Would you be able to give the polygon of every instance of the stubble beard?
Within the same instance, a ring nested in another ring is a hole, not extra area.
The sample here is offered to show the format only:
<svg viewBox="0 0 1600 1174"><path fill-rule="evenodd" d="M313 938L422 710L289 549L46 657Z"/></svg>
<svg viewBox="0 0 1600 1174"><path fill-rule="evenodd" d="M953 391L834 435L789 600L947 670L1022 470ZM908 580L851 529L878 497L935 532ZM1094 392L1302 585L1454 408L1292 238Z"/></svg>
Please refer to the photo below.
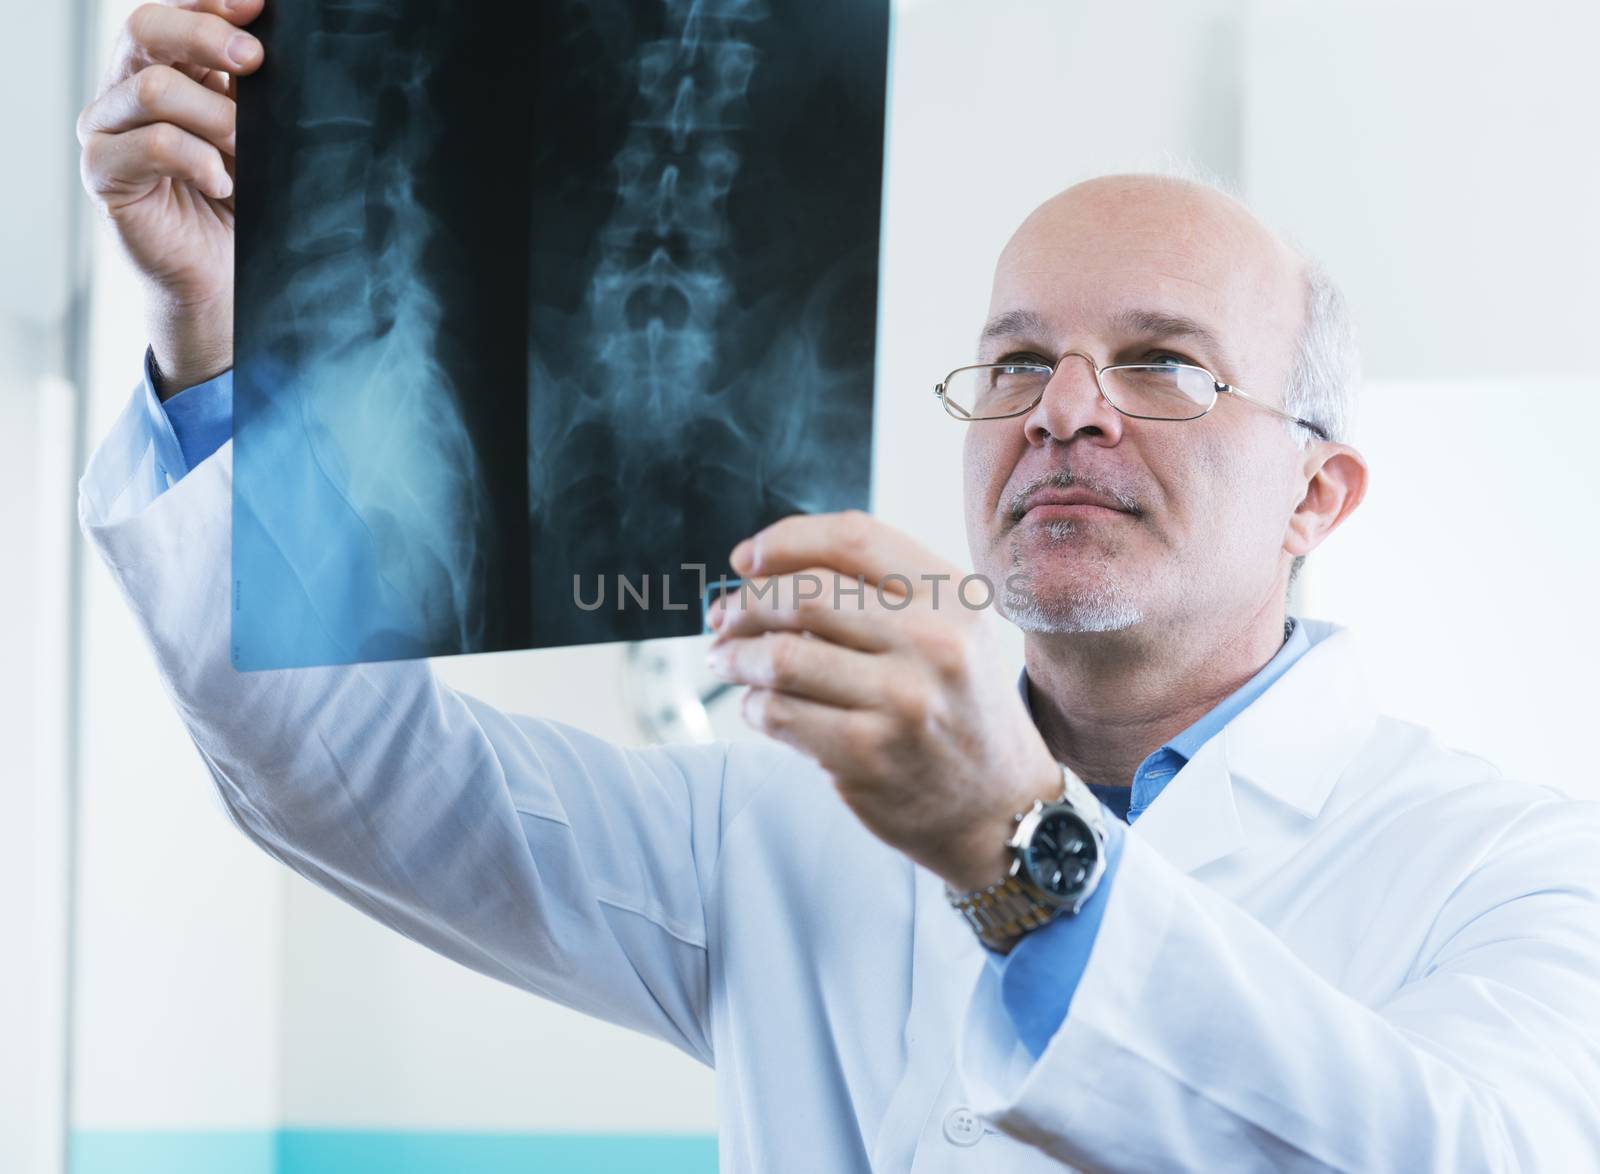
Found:
<svg viewBox="0 0 1600 1174"><path fill-rule="evenodd" d="M1001 612L1023 632L1047 635L1107 632L1123 630L1143 621L1143 612L1126 585L1114 574L1104 573L1087 582L1076 584L1060 598L1041 598L1023 562L1021 551L1012 550L1012 571L1001 594ZM1071 520L1058 520L1046 524L1041 530L1052 543L1067 541L1078 533Z"/></svg>

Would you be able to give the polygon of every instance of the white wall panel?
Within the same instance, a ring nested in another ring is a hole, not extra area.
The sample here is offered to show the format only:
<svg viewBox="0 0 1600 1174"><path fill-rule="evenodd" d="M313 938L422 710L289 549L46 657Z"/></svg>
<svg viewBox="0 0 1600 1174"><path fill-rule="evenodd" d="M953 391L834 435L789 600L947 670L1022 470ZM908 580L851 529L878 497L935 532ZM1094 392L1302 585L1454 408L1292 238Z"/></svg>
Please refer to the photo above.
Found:
<svg viewBox="0 0 1600 1174"><path fill-rule="evenodd" d="M1600 799L1600 778L1581 764L1581 747L1593 724L1597 693L1592 667L1600 662L1600 630L1592 618L1600 567L1593 518L1600 491L1592 440L1600 426L1600 380L1524 379L1378 382L1366 388L1356 443L1372 465L1370 496L1307 562L1308 611L1350 626L1358 634L1381 707L1432 728L1447 743L1488 758L1510 776L1557 786L1578 798Z"/></svg>
<svg viewBox="0 0 1600 1174"><path fill-rule="evenodd" d="M10 1174L51 1174L61 1166L66 1108L69 823L68 736L71 672L67 661L72 514L74 390L66 383L69 296L75 285L71 255L75 36L74 5L58 1L7 7L5 25L8 44L26 46L0 73L0 104L7 112L6 181L0 188L0 548L6 559L0 578L0 791L6 806L0 825L0 937L5 951L0 973L0 1169Z"/></svg>
<svg viewBox="0 0 1600 1174"><path fill-rule="evenodd" d="M70 520L72 390L59 379L41 379L32 384L0 384L0 506L0 549L6 552L9 570L0 576L0 613L7 625L6 655L0 679L0 788L7 806L0 827L0 935L6 944L6 964L0 967L0 1129L0 1170L42 1174L58 1167L63 1126L68 920L66 881L68 867L67 732L69 675L65 657L68 632L67 591Z"/></svg>
<svg viewBox="0 0 1600 1174"><path fill-rule="evenodd" d="M1244 159L1247 192L1271 219L1294 232L1342 279L1361 312L1368 372L1384 379L1580 373L1593 369L1587 343L1600 312L1600 288L1592 279L1600 260L1600 155L1593 146L1600 75L1593 67L1594 44L1600 37L1600 7L1563 0L1528 0L1515 6L1440 0L1271 0L1255 6L1247 62Z"/></svg>
<svg viewBox="0 0 1600 1174"><path fill-rule="evenodd" d="M285 955L283 1119L291 1127L458 1130L715 1132L713 1072L665 1043L589 1018L468 970L420 947L298 880L289 888Z"/></svg>

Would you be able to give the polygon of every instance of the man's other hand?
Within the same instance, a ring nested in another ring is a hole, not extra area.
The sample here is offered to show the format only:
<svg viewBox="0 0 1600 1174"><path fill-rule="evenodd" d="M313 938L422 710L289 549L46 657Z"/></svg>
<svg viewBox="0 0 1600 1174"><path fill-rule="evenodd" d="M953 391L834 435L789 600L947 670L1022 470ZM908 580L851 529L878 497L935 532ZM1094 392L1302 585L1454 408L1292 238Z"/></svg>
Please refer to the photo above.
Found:
<svg viewBox="0 0 1600 1174"><path fill-rule="evenodd" d="M173 0L139 6L126 21L100 95L82 111L78 122L83 182L114 228L130 259L149 284L151 341L163 399L223 371L232 364L234 174L237 77L257 71L265 55L260 40L241 30L260 15L265 0Z"/></svg>

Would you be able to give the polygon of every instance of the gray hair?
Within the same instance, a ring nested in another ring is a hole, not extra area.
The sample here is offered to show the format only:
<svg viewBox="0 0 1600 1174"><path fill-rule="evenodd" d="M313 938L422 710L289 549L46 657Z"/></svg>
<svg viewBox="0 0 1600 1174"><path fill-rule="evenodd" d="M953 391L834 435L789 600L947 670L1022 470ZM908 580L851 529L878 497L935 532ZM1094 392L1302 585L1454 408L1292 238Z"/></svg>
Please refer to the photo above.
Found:
<svg viewBox="0 0 1600 1174"><path fill-rule="evenodd" d="M1300 333L1284 399L1284 410L1320 425L1331 441L1348 442L1354 411L1354 396L1359 377L1359 353L1353 321L1345 298L1321 264L1301 252L1306 284L1306 318ZM1309 430L1285 422L1300 448L1304 449L1309 442Z"/></svg>
<svg viewBox="0 0 1600 1174"><path fill-rule="evenodd" d="M1347 443L1353 422L1355 394L1359 379L1359 352L1353 319L1346 299L1321 264L1296 247L1304 267L1306 286L1306 315L1298 340L1284 399L1284 410L1319 425L1330 440ZM1287 420L1284 426L1302 451L1310 443L1311 431ZM1307 556L1299 555L1291 563L1288 583L1292 587Z"/></svg>

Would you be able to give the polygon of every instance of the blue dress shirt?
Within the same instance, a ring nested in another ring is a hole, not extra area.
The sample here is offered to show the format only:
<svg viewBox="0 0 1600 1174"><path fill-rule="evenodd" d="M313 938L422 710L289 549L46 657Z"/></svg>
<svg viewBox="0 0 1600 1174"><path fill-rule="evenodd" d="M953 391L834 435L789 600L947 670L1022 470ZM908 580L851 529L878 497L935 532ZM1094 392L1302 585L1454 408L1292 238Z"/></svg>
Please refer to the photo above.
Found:
<svg viewBox="0 0 1600 1174"><path fill-rule="evenodd" d="M231 369L209 381L183 390L163 404L155 390L151 352L147 350L144 362L143 400L153 439L158 470L169 487L214 452L231 437L233 374Z"/></svg>
<svg viewBox="0 0 1600 1174"><path fill-rule="evenodd" d="M1302 626L1290 618L1284 644L1264 667L1204 716L1145 758L1134 775L1131 786L1091 785L1091 789L1116 819L1107 820L1106 869L1099 887L1076 916L1060 918L1026 936L1008 955L989 951L988 964L998 970L1002 1000L1021 1041L1037 1059L1067 1015L1074 992L1086 967L1121 856L1125 828L1153 803L1170 780L1206 742L1269 687L1311 644ZM154 438L157 463L169 486L215 451L230 437L232 428L232 371L183 391L162 404L155 390L147 351L144 390L146 413ZM1029 701L1025 672L1019 682L1024 702Z"/></svg>

